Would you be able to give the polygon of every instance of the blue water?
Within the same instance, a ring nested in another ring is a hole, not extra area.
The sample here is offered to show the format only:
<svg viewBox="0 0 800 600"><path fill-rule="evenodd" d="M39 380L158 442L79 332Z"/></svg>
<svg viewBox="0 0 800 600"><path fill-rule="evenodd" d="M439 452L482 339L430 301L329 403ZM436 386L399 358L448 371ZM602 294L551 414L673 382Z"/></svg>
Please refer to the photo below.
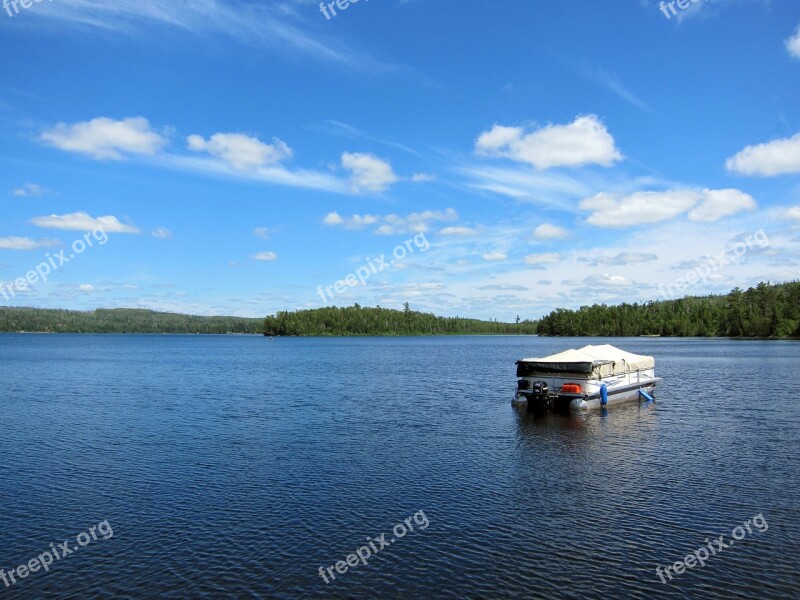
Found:
<svg viewBox="0 0 800 600"><path fill-rule="evenodd" d="M0 567L7 572L63 542L106 520L114 531L8 587L0 580L0 598L606 598L787 598L800 596L799 409L800 343L755 341L639 339L607 340L631 352L655 354L661 382L654 405L613 407L606 413L536 418L511 406L515 359L602 341L499 337L367 339L267 339L258 337L0 335ZM655 567L670 565L759 514L767 525L690 570L662 584ZM415 514L414 530L373 556L326 583L319 573L362 547Z"/></svg>

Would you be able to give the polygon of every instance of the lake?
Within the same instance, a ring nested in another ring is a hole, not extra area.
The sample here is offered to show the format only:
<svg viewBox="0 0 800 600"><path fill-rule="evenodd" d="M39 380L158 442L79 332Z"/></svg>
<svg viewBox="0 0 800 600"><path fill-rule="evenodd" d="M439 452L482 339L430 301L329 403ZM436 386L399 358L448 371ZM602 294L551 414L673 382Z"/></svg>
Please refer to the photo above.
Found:
<svg viewBox="0 0 800 600"><path fill-rule="evenodd" d="M800 344L791 342L645 338L606 340L499 337L276 339L246 336L0 335L1 569L36 568L68 540L72 552L0 589L0 598L548 598L565 597L784 598L800 596L799 409ZM511 406L517 359L605 341L635 353L654 354L660 383L655 404L622 406L583 415L536 417ZM716 550L701 564L661 579L656 571L707 547ZM722 534L730 542L738 525L745 534L730 547L708 546Z"/></svg>

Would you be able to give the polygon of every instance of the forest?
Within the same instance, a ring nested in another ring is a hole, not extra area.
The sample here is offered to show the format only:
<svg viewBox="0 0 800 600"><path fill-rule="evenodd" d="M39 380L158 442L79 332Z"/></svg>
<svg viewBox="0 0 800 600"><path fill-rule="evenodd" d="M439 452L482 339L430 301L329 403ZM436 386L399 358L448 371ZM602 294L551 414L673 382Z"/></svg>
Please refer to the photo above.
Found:
<svg viewBox="0 0 800 600"><path fill-rule="evenodd" d="M401 310L376 307L327 307L313 310L281 311L264 319L217 316L208 317L159 312L141 309L100 309L88 312L50 309L0 307L0 332L199 334L263 334L269 336L369 336L511 334L557 336L666 336L800 338L800 281L779 284L761 283L746 290L736 288L726 295L697 297L609 306L603 305L584 306L577 310L557 309L538 321L517 317L514 324L457 317L439 317L429 313L413 311L407 302Z"/></svg>
<svg viewBox="0 0 800 600"><path fill-rule="evenodd" d="M700 297L688 297L676 300L647 302L642 304L601 305L585 306L577 310L557 309L539 321L538 334L550 336L635 336L646 335L669 336L697 336L758 337L771 338L800 337L800 281L781 284L761 283L744 291L737 287L727 295Z"/></svg>
<svg viewBox="0 0 800 600"><path fill-rule="evenodd" d="M362 307L357 304L351 307L330 307L292 312L281 312L265 318L264 333L269 336L365 336L386 335L393 336L416 335L520 334L536 334L536 323L532 321L520 321L518 317L516 323L504 323L456 317L438 317L432 314L413 311L407 302L402 310Z"/></svg>
<svg viewBox="0 0 800 600"><path fill-rule="evenodd" d="M139 309L100 309L90 312L29 308L8 308L0 307L0 332L86 333L137 333L160 334L170 333L189 334L262 334L263 319L249 319L233 317L209 317L193 316Z"/></svg>

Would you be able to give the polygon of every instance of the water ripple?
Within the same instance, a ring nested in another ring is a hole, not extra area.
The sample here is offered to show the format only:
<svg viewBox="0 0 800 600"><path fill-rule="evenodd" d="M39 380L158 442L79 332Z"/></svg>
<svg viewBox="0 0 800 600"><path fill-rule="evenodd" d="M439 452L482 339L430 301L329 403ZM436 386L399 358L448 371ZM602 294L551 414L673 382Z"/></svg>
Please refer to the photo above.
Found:
<svg viewBox="0 0 800 600"><path fill-rule="evenodd" d="M533 338L263 339L255 337L145 336L1 336L0 378L3 382L0 496L4 528L0 544L0 565L7 570L108 518L115 537L95 542L53 566L1 591L8 598L527 598L789 598L799 594L800 510L797 506L800 410L796 398L800 345L780 342L632 339L614 342L633 352L654 354L662 378L655 405L614 407L606 413L540 418L510 407L515 359L562 350L565 341ZM655 567L669 565L760 513L770 525L665 585L659 581ZM327 585L317 573L357 549L421 510L430 522Z"/></svg>

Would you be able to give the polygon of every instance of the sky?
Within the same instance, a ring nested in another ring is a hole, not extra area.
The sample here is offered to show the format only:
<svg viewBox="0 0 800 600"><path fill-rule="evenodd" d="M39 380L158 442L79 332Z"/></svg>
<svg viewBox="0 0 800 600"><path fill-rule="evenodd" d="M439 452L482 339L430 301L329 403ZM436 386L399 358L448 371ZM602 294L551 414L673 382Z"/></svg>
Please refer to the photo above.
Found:
<svg viewBox="0 0 800 600"><path fill-rule="evenodd" d="M800 278L800 7L796 0L579 1L367 0L352 2L209 0L6 0L0 20L0 305L76 309L135 307L188 313L259 317L279 311L338 305L379 306L498 320L535 319L558 307L660 300Z"/></svg>

